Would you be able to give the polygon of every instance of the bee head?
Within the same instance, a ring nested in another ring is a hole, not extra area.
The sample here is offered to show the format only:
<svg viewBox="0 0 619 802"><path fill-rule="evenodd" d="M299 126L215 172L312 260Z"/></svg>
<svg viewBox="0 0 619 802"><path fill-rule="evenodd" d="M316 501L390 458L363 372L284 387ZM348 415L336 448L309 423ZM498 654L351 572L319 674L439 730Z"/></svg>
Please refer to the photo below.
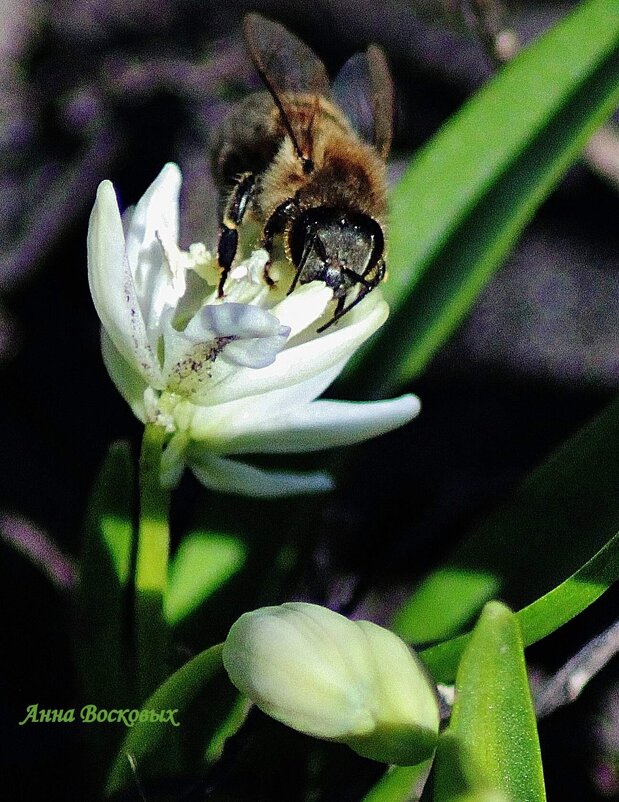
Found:
<svg viewBox="0 0 619 802"><path fill-rule="evenodd" d="M333 289L335 298L343 297L367 272L381 257L384 249L383 231L377 221L365 214L326 207L315 207L301 213L294 221L288 232L288 247L291 258L298 271L298 283L307 283L314 280L322 280Z"/></svg>

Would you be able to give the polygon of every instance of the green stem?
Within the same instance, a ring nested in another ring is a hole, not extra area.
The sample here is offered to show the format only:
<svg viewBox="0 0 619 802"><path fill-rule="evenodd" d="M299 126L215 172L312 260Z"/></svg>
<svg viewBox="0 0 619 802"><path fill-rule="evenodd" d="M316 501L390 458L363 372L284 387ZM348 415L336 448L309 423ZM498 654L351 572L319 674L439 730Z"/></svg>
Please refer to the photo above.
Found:
<svg viewBox="0 0 619 802"><path fill-rule="evenodd" d="M139 701L143 701L167 678L170 636L163 612L163 604L167 581L169 553L169 517L170 493L160 486L160 468L161 456L166 436L165 429L155 424L146 424L144 432L139 467L140 510L135 575L135 623Z"/></svg>

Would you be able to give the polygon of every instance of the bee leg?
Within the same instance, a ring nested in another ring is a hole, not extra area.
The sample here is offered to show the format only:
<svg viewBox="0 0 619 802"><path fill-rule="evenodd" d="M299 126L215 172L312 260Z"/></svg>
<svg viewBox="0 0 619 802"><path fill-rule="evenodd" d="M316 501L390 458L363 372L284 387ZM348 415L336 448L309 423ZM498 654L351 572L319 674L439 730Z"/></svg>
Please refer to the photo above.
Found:
<svg viewBox="0 0 619 802"><path fill-rule="evenodd" d="M274 237L283 233L290 222L298 211L298 207L296 203L292 198L279 205L274 211L266 222L262 234L262 247L268 252L270 257L272 252ZM270 260L265 267L265 280L271 287L274 283L267 272L270 265Z"/></svg>
<svg viewBox="0 0 619 802"><path fill-rule="evenodd" d="M223 216L218 246L218 262L221 272L218 288L218 297L223 297L224 291L224 285L237 252L238 242L238 227L242 221L249 204L255 185L255 176L251 173L244 173L238 180L231 194Z"/></svg>
<svg viewBox="0 0 619 802"><path fill-rule="evenodd" d="M370 289L362 285L357 295L351 303L344 307L345 297L339 299L333 317L325 324L317 329L317 333L321 333L332 326L336 322L360 302L369 293Z"/></svg>
<svg viewBox="0 0 619 802"><path fill-rule="evenodd" d="M305 265L310 254L315 245L316 240L316 236L314 232L314 236L307 236L303 252L295 273L295 275L286 295L290 295L295 289L305 268Z"/></svg>
<svg viewBox="0 0 619 802"><path fill-rule="evenodd" d="M327 329L364 299L370 291L376 287L384 278L386 271L385 261L381 259L377 264L370 264L364 274L360 275L352 271L346 271L355 282L361 285L356 297L345 307L345 296L339 299L333 317L325 324L317 329L317 333L321 333ZM373 274L369 280L365 277L373 272Z"/></svg>

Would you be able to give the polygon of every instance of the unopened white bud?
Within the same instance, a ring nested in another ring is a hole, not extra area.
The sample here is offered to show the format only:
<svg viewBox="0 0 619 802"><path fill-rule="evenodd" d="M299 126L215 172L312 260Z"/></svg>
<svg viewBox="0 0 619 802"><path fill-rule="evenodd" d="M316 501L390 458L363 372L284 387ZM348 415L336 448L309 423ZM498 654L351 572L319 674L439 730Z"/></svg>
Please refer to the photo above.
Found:
<svg viewBox="0 0 619 802"><path fill-rule="evenodd" d="M232 627L223 648L223 662L232 682L264 712L294 729L316 737L346 743L359 754L375 760L402 765L413 765L431 756L435 748L439 723L439 712L436 692L423 666L407 645L391 632L368 621L354 621L320 606L304 603L288 603L280 606L268 607L244 614Z"/></svg>

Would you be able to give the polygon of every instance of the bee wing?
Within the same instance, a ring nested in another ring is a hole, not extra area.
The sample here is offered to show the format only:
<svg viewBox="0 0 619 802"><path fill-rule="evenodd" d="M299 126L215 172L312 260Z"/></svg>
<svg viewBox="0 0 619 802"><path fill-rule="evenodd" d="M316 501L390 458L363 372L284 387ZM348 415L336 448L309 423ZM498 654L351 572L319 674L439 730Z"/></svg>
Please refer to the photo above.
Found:
<svg viewBox="0 0 619 802"><path fill-rule="evenodd" d="M314 92L329 95L329 79L325 67L311 49L282 25L265 18L256 13L250 13L245 16L243 23L243 31L252 61L271 93L279 95L289 92Z"/></svg>
<svg viewBox="0 0 619 802"><path fill-rule="evenodd" d="M393 84L385 55L381 48L372 44L365 53L358 53L349 59L340 70L332 86L332 94L335 101L346 114L356 131L365 139L373 143L377 150L384 158L388 155L392 138L394 95Z"/></svg>
<svg viewBox="0 0 619 802"><path fill-rule="evenodd" d="M357 53L347 60L337 74L331 89L332 98L339 108L343 111L357 133L364 139L371 142L373 138L374 124L373 120L374 114L371 97L368 63L366 53Z"/></svg>
<svg viewBox="0 0 619 802"><path fill-rule="evenodd" d="M393 131L394 107L394 88L390 70L384 51L378 45L372 44L367 48L367 56L372 98L373 115L374 123L373 141L376 148L381 155L386 158L391 147Z"/></svg>
<svg viewBox="0 0 619 802"><path fill-rule="evenodd" d="M249 54L258 73L280 111L282 120L290 135L299 157L307 157L307 143L311 141L311 130L299 130L298 116L287 112L288 95L300 92L315 94L318 102L318 96L329 96L329 78L325 67L312 50L283 26L254 13L249 13L244 17L243 30Z"/></svg>

